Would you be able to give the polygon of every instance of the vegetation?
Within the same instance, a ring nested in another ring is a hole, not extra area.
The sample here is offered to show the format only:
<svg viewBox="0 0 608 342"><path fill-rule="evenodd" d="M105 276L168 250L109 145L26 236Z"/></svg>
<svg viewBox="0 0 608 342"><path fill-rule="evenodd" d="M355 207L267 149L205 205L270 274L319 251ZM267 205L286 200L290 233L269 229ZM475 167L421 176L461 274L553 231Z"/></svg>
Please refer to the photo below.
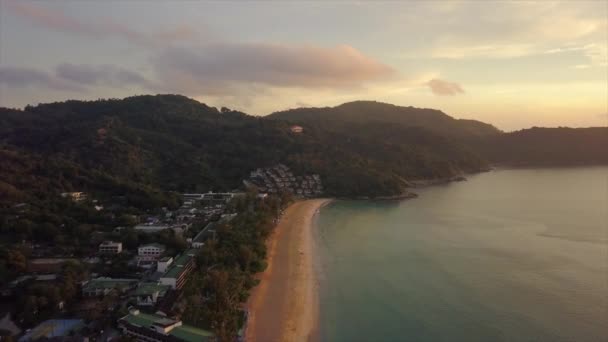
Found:
<svg viewBox="0 0 608 342"><path fill-rule="evenodd" d="M290 201L290 197L284 193L282 197L271 196L263 200L258 199L254 193L248 193L246 197L236 199L236 205L239 216L219 228L215 239L205 244L197 258L197 268L196 275L190 279L184 290L185 309L182 318L186 323L213 330L220 341L234 341L242 323L243 313L240 306L249 297L249 290L256 285L254 274L265 270L266 248L265 241L271 232L279 213Z"/></svg>
<svg viewBox="0 0 608 342"><path fill-rule="evenodd" d="M397 126L386 120L376 122L346 121L339 125L310 124L302 135L292 135L287 122L250 116L224 108L220 111L184 97L175 95L130 97L122 100L74 101L28 106L24 110L0 109L0 177L1 201L13 203L50 199L63 191L83 191L96 193L96 198L126 195L134 207L175 206L175 198L165 196L168 191L230 190L238 186L252 169L284 162L297 171L320 173L323 177L328 195L389 195L401 192L406 179L422 179L448 176L465 171L475 171L485 166L483 161L461 144L433 130ZM441 113L441 121L462 123Z"/></svg>

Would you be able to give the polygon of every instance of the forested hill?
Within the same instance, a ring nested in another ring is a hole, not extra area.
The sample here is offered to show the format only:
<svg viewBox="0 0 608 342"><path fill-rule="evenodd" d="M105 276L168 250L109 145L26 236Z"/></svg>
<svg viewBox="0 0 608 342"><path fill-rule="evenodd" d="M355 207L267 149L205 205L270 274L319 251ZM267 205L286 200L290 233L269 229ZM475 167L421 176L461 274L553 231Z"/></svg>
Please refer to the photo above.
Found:
<svg viewBox="0 0 608 342"><path fill-rule="evenodd" d="M580 128L539 128L536 127L490 137L475 148L487 160L495 164L501 164L511 166L572 166L595 165L608 165L608 127Z"/></svg>
<svg viewBox="0 0 608 342"><path fill-rule="evenodd" d="M225 108L217 109L179 95L157 95L93 101L72 101L28 106L23 110L0 108L0 204L52 200L61 192L83 191L96 193L96 199L105 196L127 196L128 202L137 207L156 207L175 204L176 198L170 191L231 190L240 186L251 170L280 163L288 164L296 173L317 173L321 175L328 196L369 196L394 195L402 192L410 180L448 178L466 172L480 171L497 162L528 164L532 161L542 161L546 165L555 160L579 164L608 162L605 152L607 129L584 130L532 130L506 134L489 125L475 121L454 119L439 111L401 107L371 102L355 102L328 109L303 109L274 114L269 117L255 117ZM290 126L298 122L305 128L302 134L291 133Z"/></svg>
<svg viewBox="0 0 608 342"><path fill-rule="evenodd" d="M316 108L301 108L272 113L268 118L302 123L326 125L342 124L346 122L366 124L371 123L379 123L394 124L406 127L419 127L445 136L461 138L482 137L495 135L502 133L493 126L476 120L458 120L438 110L432 109L398 106L390 104L372 101L354 101L334 107Z"/></svg>
<svg viewBox="0 0 608 342"><path fill-rule="evenodd" d="M418 128L397 127L381 122L370 124L346 123L338 130L310 126L301 134L292 134L289 122L251 116L224 108L218 110L182 96L172 95L157 95L93 101L75 101L27 106L24 110L0 109L0 199L11 203L39 198L51 199L63 191L88 191L111 196L128 194L133 205L151 207L165 204L174 200L163 195L167 191L189 191L230 190L240 186L251 170L281 162L291 166L295 172L320 173L329 196L392 195L402 191L408 180L449 177L467 171L477 171L488 165L467 148L439 134Z"/></svg>
<svg viewBox="0 0 608 342"><path fill-rule="evenodd" d="M334 107L316 108L301 108L273 113L267 117L276 120L285 120L305 125L321 126L327 129L339 130L350 124L367 124L384 123L405 129L415 127L430 131L463 145L489 163L511 166L566 166L608 164L608 127L584 128L532 128L513 132L505 133L488 124L474 120L457 120L438 110L409 107L403 107L372 101L355 101Z"/></svg>

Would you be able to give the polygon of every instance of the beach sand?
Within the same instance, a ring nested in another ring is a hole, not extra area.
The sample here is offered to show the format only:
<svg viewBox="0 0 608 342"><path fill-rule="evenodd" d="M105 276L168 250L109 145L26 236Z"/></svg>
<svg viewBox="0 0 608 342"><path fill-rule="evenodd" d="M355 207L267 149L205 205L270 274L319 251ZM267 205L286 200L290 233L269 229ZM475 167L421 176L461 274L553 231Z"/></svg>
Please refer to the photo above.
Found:
<svg viewBox="0 0 608 342"><path fill-rule="evenodd" d="M314 253L313 218L318 209L330 201L326 199L317 199L296 202L286 209L280 221L268 242L268 267L260 276L261 283L254 289L247 306L249 310L249 318L246 333L246 341L255 342L269 342L314 341L318 338L316 333L318 314L318 284L314 270Z"/></svg>

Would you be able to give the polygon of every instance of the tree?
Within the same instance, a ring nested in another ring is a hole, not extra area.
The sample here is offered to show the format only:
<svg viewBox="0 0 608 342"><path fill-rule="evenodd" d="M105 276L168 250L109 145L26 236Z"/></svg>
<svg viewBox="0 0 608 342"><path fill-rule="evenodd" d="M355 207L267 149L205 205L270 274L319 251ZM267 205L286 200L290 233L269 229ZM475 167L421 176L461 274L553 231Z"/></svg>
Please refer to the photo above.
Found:
<svg viewBox="0 0 608 342"><path fill-rule="evenodd" d="M243 285L242 279L231 272L220 270L211 270L206 277L207 292L209 293L208 300L204 302L204 308L208 312L211 319L211 327L219 341L234 341L239 323L239 306L241 302L240 294Z"/></svg>
<svg viewBox="0 0 608 342"><path fill-rule="evenodd" d="M26 258L21 251L15 249L11 249L7 251L6 258L6 263L9 270L17 274L25 272L27 268L27 262Z"/></svg>

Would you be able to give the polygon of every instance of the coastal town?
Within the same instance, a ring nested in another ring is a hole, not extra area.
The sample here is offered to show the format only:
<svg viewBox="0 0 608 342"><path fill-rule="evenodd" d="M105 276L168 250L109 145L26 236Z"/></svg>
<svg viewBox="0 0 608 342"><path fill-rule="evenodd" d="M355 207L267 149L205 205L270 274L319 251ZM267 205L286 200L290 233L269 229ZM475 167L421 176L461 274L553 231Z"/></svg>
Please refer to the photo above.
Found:
<svg viewBox="0 0 608 342"><path fill-rule="evenodd" d="M324 193L320 175L295 175L286 165L281 164L270 167L253 170L245 181L243 189L227 192L181 193L179 207L173 210L165 207L136 214L115 214L122 212L120 199L114 202L97 200L94 194L83 192L66 192L59 195L77 207L87 207L97 214L104 213L116 223L111 229L86 231L88 244L77 249L58 250L53 243L22 241L18 247L8 250L7 267L18 268L17 277L5 281L0 291L3 304L0 328L3 338L21 341L48 339L56 341L121 341L125 339L141 341L217 341L212 326L202 327L183 322L190 309L184 292L193 278L204 277L197 262L206 246L217 244L221 230L227 227L243 213L255 212L255 207L268 206L268 202L280 198L283 202L282 208L292 199L317 197ZM237 341L243 339L247 324L247 311L243 310ZM25 215L28 208L28 203L19 203L16 208ZM18 307L14 297L26 298ZM278 222L279 210L273 222Z"/></svg>

